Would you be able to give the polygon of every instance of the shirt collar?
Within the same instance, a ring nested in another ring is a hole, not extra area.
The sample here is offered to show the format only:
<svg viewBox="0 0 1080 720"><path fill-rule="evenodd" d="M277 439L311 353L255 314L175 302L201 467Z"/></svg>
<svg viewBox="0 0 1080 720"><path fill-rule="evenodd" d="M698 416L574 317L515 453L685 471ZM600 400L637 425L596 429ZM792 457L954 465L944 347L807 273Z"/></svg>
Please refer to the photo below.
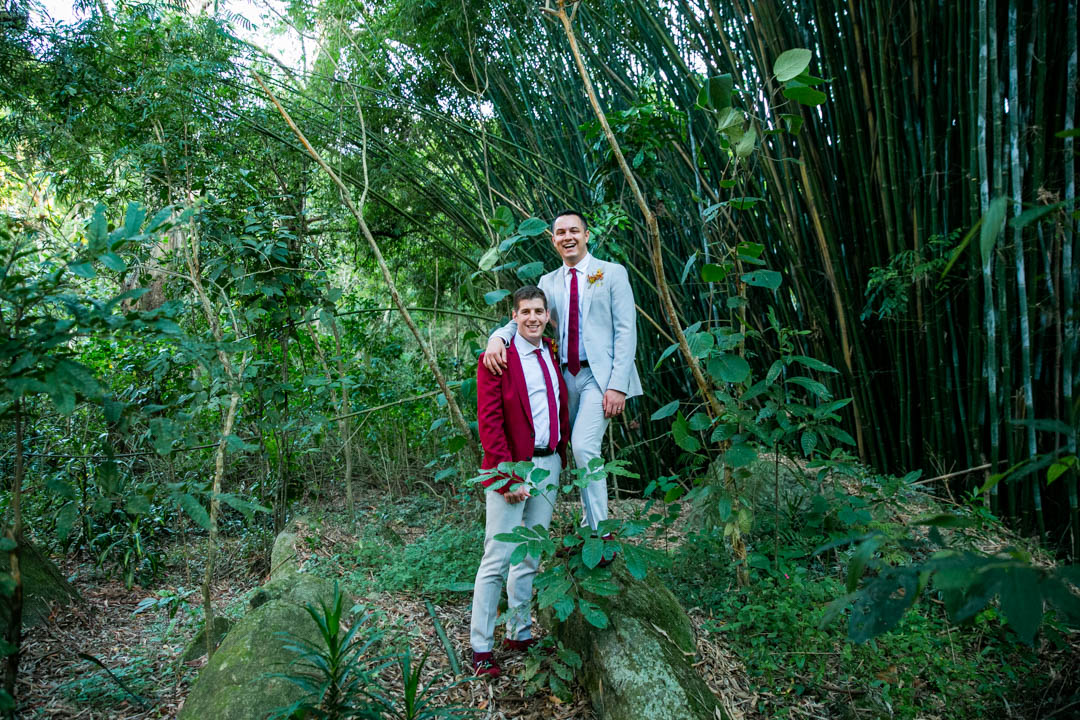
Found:
<svg viewBox="0 0 1080 720"><path fill-rule="evenodd" d="M543 347L543 340L541 337L541 342L539 347L534 346L519 333L515 333L514 340L515 346L519 354L523 356L534 352Z"/></svg>
<svg viewBox="0 0 1080 720"><path fill-rule="evenodd" d="M583 258L574 268L583 274L581 275L586 275L588 271L589 266L593 259L590 253L587 252ZM563 274L564 278L568 276L567 270L571 269L564 261L563 268Z"/></svg>

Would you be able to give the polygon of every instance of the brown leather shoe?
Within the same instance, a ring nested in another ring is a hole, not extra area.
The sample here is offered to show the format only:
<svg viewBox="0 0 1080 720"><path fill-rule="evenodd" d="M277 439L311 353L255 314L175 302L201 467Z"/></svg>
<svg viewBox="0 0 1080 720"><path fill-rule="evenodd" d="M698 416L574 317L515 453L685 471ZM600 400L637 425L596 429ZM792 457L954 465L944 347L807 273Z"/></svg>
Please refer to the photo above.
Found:
<svg viewBox="0 0 1080 720"><path fill-rule="evenodd" d="M472 666L474 675L491 679L498 678L501 674L501 668L494 660L492 652L477 652L473 652Z"/></svg>

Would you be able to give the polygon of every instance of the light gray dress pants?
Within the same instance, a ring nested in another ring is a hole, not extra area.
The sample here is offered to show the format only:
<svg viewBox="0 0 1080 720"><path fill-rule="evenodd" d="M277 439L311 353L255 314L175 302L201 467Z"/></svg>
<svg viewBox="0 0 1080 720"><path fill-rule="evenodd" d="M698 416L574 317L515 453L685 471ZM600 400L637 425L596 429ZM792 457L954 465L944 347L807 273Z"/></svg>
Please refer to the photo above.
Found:
<svg viewBox="0 0 1080 720"><path fill-rule="evenodd" d="M550 471L540 488L531 488L531 497L520 503L510 504L495 490L485 490L486 513L484 554L477 572L474 585L470 638L472 649L477 652L492 651L494 631L504 576L506 576L507 593L510 619L507 624L507 638L520 640L531 639L531 603L533 583L539 564L539 558L530 555L521 563L511 566L510 557L517 544L494 540L499 533L509 533L519 526L531 528L541 524L546 530L550 525L558 490L558 482L561 460L557 453L550 456L533 458L533 465Z"/></svg>
<svg viewBox="0 0 1080 720"><path fill-rule="evenodd" d="M572 429L570 443L577 468L586 468L591 459L602 457L602 443L609 421L603 414L603 392L596 381L590 368L582 368L576 377L564 369L563 375L568 387L569 418ZM600 522L608 519L608 499L606 478L592 482L580 491L583 507L583 525L596 530Z"/></svg>

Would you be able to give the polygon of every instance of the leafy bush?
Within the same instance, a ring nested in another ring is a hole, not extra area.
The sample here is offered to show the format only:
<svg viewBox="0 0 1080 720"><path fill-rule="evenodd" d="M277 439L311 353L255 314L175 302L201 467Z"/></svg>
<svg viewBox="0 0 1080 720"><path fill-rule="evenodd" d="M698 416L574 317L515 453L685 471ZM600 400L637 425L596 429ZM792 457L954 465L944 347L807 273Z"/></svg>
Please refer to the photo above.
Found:
<svg viewBox="0 0 1080 720"><path fill-rule="evenodd" d="M350 585L360 591L400 592L442 598L449 592L471 592L483 545L483 528L479 526L448 525L431 531L411 544L404 545L395 543L393 534L379 531L377 526L367 525L353 550L339 560L345 563L354 563L356 568L349 576Z"/></svg>

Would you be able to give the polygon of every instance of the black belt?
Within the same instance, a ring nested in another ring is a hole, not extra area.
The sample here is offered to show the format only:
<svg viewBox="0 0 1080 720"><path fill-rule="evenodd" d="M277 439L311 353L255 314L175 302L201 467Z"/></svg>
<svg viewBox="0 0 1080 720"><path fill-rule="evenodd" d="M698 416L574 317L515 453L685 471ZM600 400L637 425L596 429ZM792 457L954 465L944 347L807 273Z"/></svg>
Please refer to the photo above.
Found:
<svg viewBox="0 0 1080 720"><path fill-rule="evenodd" d="M580 363L580 367L583 368L587 368L589 367L589 363L586 359L586 361L581 361ZM563 363L562 362L561 367L564 371L568 367L568 363Z"/></svg>
<svg viewBox="0 0 1080 720"><path fill-rule="evenodd" d="M546 457L555 454L555 450L548 447L534 447L533 457Z"/></svg>

